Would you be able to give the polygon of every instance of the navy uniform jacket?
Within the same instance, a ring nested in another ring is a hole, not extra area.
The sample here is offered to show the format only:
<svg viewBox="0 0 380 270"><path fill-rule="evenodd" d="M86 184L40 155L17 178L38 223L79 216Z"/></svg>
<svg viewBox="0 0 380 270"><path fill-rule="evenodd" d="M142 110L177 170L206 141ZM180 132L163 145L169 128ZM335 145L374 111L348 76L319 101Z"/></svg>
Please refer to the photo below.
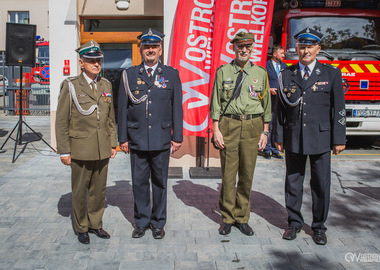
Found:
<svg viewBox="0 0 380 270"><path fill-rule="evenodd" d="M118 138L119 142L128 142L130 149L142 151L152 151L169 149L171 145L171 141L182 142L183 138L183 130L182 89L178 71L171 67L159 63L152 78L149 78L142 62L139 66L132 67L123 71L123 77L125 72L127 75L130 89L133 96L138 99L147 94L147 99L138 104L134 104L128 96L122 78L120 83L118 106ZM161 82L155 83L160 78Z"/></svg>
<svg viewBox="0 0 380 270"><path fill-rule="evenodd" d="M319 154L327 152L331 150L333 145L345 145L346 141L345 128L346 119L345 116L345 104L341 73L339 69L327 64L321 64L318 60L313 71L308 80L303 80L298 64L286 68L282 71L279 79L280 85L277 91L282 91L283 95L278 92L277 99L276 116L274 126L274 134L275 142L284 144L284 149L291 152L307 155ZM291 103L296 102L301 96L304 100L294 107L288 105L285 99Z"/></svg>
<svg viewBox="0 0 380 270"><path fill-rule="evenodd" d="M267 71L270 88L277 88L278 86L278 77L276 71L274 67L271 59L269 59L266 63L266 69ZM276 95L271 95L272 112L274 112L276 107L275 105L276 103ZM288 66L283 62L281 62L280 65L280 71Z"/></svg>

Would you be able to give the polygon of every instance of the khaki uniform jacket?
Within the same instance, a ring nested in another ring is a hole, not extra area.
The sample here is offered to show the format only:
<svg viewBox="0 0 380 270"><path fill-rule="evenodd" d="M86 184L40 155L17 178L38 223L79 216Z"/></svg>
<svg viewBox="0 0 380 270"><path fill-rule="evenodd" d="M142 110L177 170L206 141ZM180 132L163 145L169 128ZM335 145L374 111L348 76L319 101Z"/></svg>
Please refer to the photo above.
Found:
<svg viewBox="0 0 380 270"><path fill-rule="evenodd" d="M82 74L75 77L69 78L75 89L76 96L80 105L83 110L87 110L93 105L98 105L98 108L91 114L87 116L80 114L70 96L68 83L66 80L62 83L58 103L56 121L57 154L71 153L71 159L84 160L101 160L111 157L111 148L117 146L116 129L114 110L113 103L112 86L110 82L104 78L98 79L97 86L97 97Z"/></svg>
<svg viewBox="0 0 380 270"><path fill-rule="evenodd" d="M238 98L231 101L225 113L238 115L247 114L262 114L263 120L265 122L271 122L271 104L269 88L267 74L265 69L259 66L247 63L243 69L247 76L243 82L240 94ZM233 60L230 64L226 64L218 68L215 78L210 104L210 118L214 120L218 120L229 100L233 94L240 67Z"/></svg>

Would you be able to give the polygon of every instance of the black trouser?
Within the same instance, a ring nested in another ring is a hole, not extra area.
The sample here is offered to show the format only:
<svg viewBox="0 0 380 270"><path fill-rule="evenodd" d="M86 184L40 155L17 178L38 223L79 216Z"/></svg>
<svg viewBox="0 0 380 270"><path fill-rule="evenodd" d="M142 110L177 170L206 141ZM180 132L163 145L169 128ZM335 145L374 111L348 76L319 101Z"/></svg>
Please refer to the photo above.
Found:
<svg viewBox="0 0 380 270"><path fill-rule="evenodd" d="M319 229L326 230L324 224L327 218L329 206L330 198L331 170L331 151L325 153L313 155L309 155L311 171L311 178L310 183L312 195L312 205L313 219L311 227L313 229ZM305 168L307 157L308 155L297 154L286 151L286 168L285 191L285 201L288 214L288 222L289 226L300 228L303 226L304 222L301 211L303 192L303 185L305 174Z"/></svg>
<svg viewBox="0 0 380 270"><path fill-rule="evenodd" d="M162 228L166 225L167 207L167 184L170 150L156 151L139 151L131 149L130 155L131 163L132 181L134 200L134 214L135 222L137 227L147 227L151 224L155 228ZM152 188L152 197L153 201L151 205L150 186L149 178L151 178Z"/></svg>

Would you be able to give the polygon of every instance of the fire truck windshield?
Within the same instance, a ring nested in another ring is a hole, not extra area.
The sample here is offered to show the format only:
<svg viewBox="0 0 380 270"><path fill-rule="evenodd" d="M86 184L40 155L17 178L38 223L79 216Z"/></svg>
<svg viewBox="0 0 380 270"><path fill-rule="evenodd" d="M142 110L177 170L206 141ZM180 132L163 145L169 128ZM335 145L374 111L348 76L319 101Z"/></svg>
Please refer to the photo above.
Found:
<svg viewBox="0 0 380 270"><path fill-rule="evenodd" d="M321 42L322 49L330 53L335 50L339 50L339 53L348 52L361 51L379 53L380 49L380 17L335 17L323 16L321 17L298 17L289 19L287 38L288 36L287 45L287 50L291 52L295 51L296 41L293 36L307 27L308 27L322 33L324 36Z"/></svg>

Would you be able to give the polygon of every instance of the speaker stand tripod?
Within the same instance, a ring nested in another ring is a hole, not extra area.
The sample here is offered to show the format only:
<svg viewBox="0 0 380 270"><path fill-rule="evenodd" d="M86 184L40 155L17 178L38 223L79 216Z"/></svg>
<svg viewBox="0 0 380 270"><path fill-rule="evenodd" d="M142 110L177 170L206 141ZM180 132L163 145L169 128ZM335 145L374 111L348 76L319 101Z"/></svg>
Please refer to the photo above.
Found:
<svg viewBox="0 0 380 270"><path fill-rule="evenodd" d="M13 151L12 163L14 163L22 152L23 152L28 142L25 143L25 147L21 150L20 154L16 157L16 155L17 145L21 145L23 144L22 139L22 125L24 124L41 140L55 152L57 151L47 142L43 139L41 135L36 132L22 119L23 113L23 105L22 107L23 100L22 89L22 65L20 65L20 79L19 100L19 119L15 126L1 147L0 149L1 151L9 139L11 139L15 141L15 143ZM11 137L16 128L17 128L17 130L16 139L15 139ZM17 99L17 94L16 96L16 101Z"/></svg>

